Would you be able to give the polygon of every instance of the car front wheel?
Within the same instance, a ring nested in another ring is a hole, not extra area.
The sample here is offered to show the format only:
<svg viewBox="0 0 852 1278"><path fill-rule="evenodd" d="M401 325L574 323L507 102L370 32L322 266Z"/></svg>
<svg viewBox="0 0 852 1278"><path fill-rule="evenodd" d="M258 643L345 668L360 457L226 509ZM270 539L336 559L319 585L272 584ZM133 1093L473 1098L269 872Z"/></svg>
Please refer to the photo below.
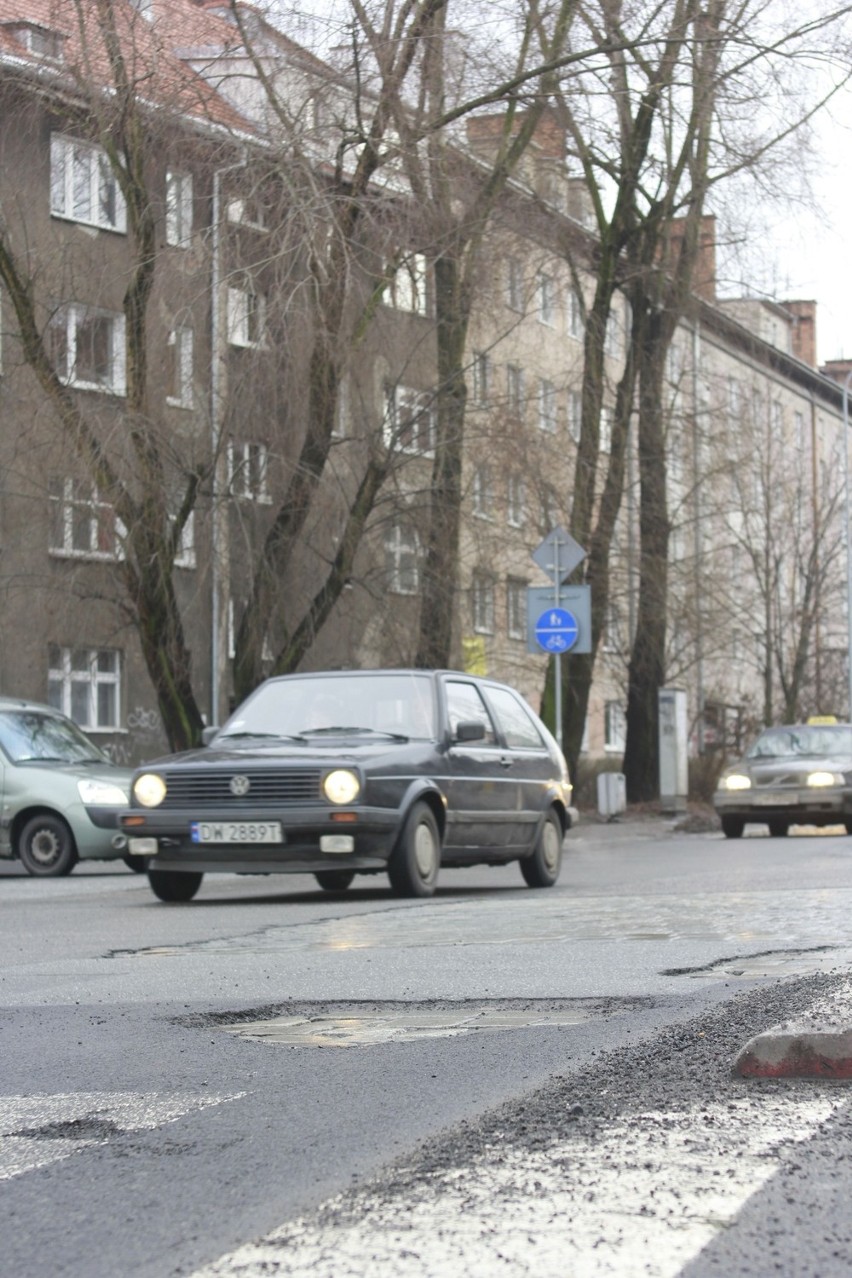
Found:
<svg viewBox="0 0 852 1278"><path fill-rule="evenodd" d="M149 869L148 877L151 888L154 893L162 902L187 902L195 896L201 885L204 873L198 873Z"/></svg>
<svg viewBox="0 0 852 1278"><path fill-rule="evenodd" d="M41 877L67 875L73 870L78 858L74 839L68 826L61 818L47 813L30 819L23 828L19 837L17 850L20 861L30 875Z"/></svg>
<svg viewBox="0 0 852 1278"><path fill-rule="evenodd" d="M722 815L721 820L722 831L725 837L731 839L740 838L743 834L745 822L743 818L729 815Z"/></svg>
<svg viewBox="0 0 852 1278"><path fill-rule="evenodd" d="M441 849L441 840L436 818L427 803L421 801L414 804L408 816L397 844L388 863L388 874L392 887L397 894L405 896L424 897L434 895L440 865Z"/></svg>
<svg viewBox="0 0 852 1278"><path fill-rule="evenodd" d="M547 814L538 836L532 856L523 859L520 863L522 874L527 885L533 888L549 887L555 884L559 876L561 865L564 834L558 815L551 809Z"/></svg>

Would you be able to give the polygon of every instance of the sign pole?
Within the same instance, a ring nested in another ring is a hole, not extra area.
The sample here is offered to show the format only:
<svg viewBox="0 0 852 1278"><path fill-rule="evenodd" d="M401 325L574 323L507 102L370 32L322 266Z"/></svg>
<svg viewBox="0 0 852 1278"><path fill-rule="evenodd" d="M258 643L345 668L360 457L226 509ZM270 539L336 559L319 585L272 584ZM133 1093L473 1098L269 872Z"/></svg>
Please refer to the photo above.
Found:
<svg viewBox="0 0 852 1278"><path fill-rule="evenodd" d="M561 666L561 652L557 651L555 658L555 718L556 738L560 751L563 750L562 717L562 702L563 696ZM554 540L554 606L558 609L560 602L560 582L561 576L559 559L560 541L558 537Z"/></svg>

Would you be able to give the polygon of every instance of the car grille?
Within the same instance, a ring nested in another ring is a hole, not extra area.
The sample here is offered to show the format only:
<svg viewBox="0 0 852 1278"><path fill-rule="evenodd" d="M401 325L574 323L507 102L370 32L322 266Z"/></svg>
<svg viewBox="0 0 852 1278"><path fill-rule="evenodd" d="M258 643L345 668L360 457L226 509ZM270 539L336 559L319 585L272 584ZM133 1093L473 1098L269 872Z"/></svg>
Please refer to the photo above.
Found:
<svg viewBox="0 0 852 1278"><path fill-rule="evenodd" d="M319 801L322 797L321 786L322 770L317 768L297 768L279 771L240 769L231 770L205 769L170 772L166 770L162 773L168 790L161 808L201 807L206 805L227 806L245 809ZM250 783L247 794L237 796L230 790L232 777L246 777Z"/></svg>
<svg viewBox="0 0 852 1278"><path fill-rule="evenodd" d="M801 787L807 784L807 774L780 770L769 775L763 773L755 779L755 787L760 788L769 787L773 788L780 787Z"/></svg>

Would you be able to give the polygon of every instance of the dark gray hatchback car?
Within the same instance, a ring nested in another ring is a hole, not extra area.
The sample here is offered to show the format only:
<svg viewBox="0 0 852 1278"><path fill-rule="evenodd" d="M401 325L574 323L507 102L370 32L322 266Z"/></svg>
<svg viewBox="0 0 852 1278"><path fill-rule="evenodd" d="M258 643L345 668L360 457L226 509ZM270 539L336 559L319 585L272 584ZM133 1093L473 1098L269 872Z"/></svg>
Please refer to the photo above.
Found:
<svg viewBox="0 0 852 1278"><path fill-rule="evenodd" d="M325 890L344 890L358 874L386 872L396 893L422 897L434 893L439 868L518 861L525 881L532 887L552 886L560 872L563 837L575 818L566 763L550 733L516 690L493 681L451 671L389 670L304 674L272 679L260 686L203 748L156 760L134 774L130 809L120 816L131 855L148 858L148 875L154 893L163 901L186 901L196 895L205 872L224 871L252 874L311 872Z"/></svg>

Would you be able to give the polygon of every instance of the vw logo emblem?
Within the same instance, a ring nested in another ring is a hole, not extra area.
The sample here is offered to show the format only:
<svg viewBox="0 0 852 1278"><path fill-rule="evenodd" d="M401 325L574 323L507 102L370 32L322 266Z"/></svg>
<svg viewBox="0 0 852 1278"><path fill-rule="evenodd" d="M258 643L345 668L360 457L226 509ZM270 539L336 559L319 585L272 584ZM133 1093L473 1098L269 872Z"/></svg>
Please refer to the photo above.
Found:
<svg viewBox="0 0 852 1278"><path fill-rule="evenodd" d="M232 794L236 797L243 797L250 791L250 782L248 777L244 775L237 775L231 778L229 787Z"/></svg>

